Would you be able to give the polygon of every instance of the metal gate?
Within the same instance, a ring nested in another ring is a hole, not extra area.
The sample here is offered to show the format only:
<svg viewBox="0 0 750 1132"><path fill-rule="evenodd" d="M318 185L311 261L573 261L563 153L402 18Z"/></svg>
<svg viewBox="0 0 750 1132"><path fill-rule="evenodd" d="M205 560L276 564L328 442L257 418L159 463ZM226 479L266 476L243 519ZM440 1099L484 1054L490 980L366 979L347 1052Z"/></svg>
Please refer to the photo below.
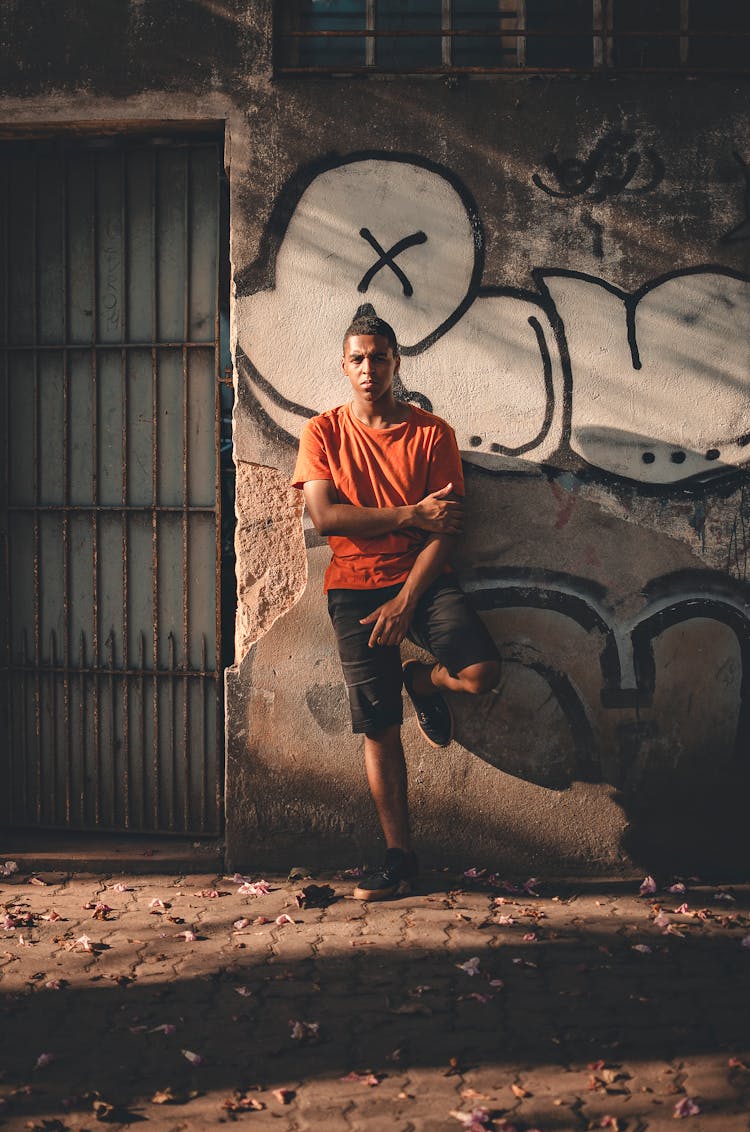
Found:
<svg viewBox="0 0 750 1132"><path fill-rule="evenodd" d="M108 830L213 833L221 828L223 706L220 628L219 261L221 145L218 141L152 139L4 144L0 150L0 321L0 664L0 821L7 825Z"/></svg>

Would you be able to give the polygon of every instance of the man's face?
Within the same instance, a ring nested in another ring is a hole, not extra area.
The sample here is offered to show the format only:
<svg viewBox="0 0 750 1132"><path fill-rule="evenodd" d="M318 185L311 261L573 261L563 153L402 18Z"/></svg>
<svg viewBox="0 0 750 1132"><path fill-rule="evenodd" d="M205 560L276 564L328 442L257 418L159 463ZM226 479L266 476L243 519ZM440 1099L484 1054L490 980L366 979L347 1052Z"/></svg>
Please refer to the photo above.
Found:
<svg viewBox="0 0 750 1132"><path fill-rule="evenodd" d="M346 343L342 360L342 369L348 378L355 396L369 402L377 401L390 391L400 362L400 356L394 353L386 338L380 335L351 336Z"/></svg>

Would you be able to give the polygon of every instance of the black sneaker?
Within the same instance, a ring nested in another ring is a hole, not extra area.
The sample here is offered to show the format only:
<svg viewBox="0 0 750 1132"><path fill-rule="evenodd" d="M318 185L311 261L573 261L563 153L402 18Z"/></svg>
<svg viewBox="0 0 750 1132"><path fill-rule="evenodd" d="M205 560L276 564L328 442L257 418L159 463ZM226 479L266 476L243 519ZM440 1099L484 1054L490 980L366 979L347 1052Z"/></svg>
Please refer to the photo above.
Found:
<svg viewBox="0 0 750 1132"><path fill-rule="evenodd" d="M409 660L403 664L403 680L405 689L415 708L418 726L424 737L433 747L442 748L449 745L453 737L453 717L450 707L439 691L429 695L416 694L412 689L413 668L420 663L415 660Z"/></svg>
<svg viewBox="0 0 750 1132"><path fill-rule="evenodd" d="M417 875L418 869L415 853L395 848L390 848L386 850L383 866L358 884L353 893L355 899L366 901L386 900L396 895L406 894L411 891L410 880Z"/></svg>

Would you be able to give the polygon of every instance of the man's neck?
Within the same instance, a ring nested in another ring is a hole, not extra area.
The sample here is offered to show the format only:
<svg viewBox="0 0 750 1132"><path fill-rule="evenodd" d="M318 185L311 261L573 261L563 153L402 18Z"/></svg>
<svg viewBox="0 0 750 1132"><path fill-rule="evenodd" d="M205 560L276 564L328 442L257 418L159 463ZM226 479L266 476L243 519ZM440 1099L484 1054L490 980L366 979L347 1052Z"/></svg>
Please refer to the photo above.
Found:
<svg viewBox="0 0 750 1132"><path fill-rule="evenodd" d="M351 402L351 410L354 416L361 422L372 428L379 429L391 427L407 420L410 413L410 405L397 401L392 395L388 397L383 397L375 401L369 401L356 397Z"/></svg>

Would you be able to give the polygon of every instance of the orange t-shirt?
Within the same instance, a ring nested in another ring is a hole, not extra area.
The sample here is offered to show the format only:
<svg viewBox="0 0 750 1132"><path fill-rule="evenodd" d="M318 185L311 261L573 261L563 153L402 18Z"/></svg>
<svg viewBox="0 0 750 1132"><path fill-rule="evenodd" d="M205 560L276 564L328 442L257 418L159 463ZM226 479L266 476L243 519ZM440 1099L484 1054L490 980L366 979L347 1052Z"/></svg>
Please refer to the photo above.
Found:
<svg viewBox="0 0 750 1132"><path fill-rule="evenodd" d="M408 420L385 429L376 429L359 421L346 404L309 419L303 430L292 485L300 489L308 480L332 480L341 503L373 508L412 505L452 482L454 494L464 495L463 469L453 429L442 419L412 404ZM333 556L325 575L324 588L364 589L389 586L405 580L429 533L413 528L369 538L330 536L328 540Z"/></svg>

